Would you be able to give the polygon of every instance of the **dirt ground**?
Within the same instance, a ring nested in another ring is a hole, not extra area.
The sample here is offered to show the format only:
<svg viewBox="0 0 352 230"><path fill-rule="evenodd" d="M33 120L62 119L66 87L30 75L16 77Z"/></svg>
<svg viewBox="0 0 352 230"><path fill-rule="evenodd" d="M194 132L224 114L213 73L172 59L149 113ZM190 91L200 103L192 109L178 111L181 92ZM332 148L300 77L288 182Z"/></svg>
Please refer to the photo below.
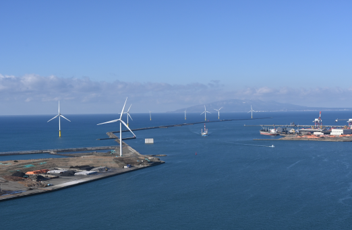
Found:
<svg viewBox="0 0 352 230"><path fill-rule="evenodd" d="M25 172L43 169L47 169L51 170L60 168L63 169L68 169L71 167L88 165L92 167L99 167L104 166L112 170L122 170L128 163L133 168L141 168L163 163L165 163L158 158L153 156L148 156L142 155L128 145L124 143L123 148L123 157L118 156L119 149L117 148L113 154L109 152L101 153L103 152L68 154L57 154L59 155L68 156L65 158L51 158L20 160L2 161L0 165L0 196L6 194L19 193L30 190L37 190L45 187L49 183L53 183L50 181L61 181L57 179L53 179L44 181L38 181L35 176L30 176L29 178L17 177L11 175L16 172ZM73 176L71 177L63 177L65 182L76 180L81 176ZM87 178L87 175L82 177Z"/></svg>

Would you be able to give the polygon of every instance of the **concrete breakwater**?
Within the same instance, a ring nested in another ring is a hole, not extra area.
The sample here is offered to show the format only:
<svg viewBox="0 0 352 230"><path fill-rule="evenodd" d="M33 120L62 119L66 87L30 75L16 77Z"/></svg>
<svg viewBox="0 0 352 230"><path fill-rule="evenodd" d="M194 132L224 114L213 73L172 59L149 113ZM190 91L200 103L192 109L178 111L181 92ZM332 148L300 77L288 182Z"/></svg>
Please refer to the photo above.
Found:
<svg viewBox="0 0 352 230"><path fill-rule="evenodd" d="M254 120L265 119L269 119L272 117L264 117L262 118L257 118L239 119L226 119L211 121L205 121L199 122L187 123L168 125L158 126L150 127L146 127L142 128L130 129L133 131L138 131L154 129L165 128L179 127L184 126L200 124L208 123L223 122L233 121L248 120ZM97 140L114 139L116 138L114 138L104 138L100 139ZM118 133L121 131L113 131L109 133ZM129 132L129 130L124 130L121 132ZM124 137L123 140L125 140Z"/></svg>
<svg viewBox="0 0 352 230"><path fill-rule="evenodd" d="M74 148L56 149L38 150L20 151L14 151L4 152L0 152L0 156L11 155L15 155L34 154L42 154L46 153L53 154L60 152L70 152L87 151L106 150L112 150L116 149L116 146L100 146L98 147L84 147Z"/></svg>

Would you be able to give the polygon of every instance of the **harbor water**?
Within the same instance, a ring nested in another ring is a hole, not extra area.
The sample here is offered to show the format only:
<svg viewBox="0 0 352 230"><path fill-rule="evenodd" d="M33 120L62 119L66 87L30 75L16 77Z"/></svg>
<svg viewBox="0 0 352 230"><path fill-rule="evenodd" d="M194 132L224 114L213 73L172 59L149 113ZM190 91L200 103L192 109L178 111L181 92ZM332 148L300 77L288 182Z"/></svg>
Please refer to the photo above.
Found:
<svg viewBox="0 0 352 230"><path fill-rule="evenodd" d="M204 124L139 131L135 132L138 138L125 141L142 154L167 154L162 159L164 164L48 193L0 202L0 229L86 229L281 229L351 229L352 221L352 158L351 143L337 142L277 141L272 140L254 141L253 139L264 137L259 135L260 127L243 126L261 124L311 124L319 112L254 113L254 117L272 117L267 119L249 120L241 120L205 124L210 134L204 138L199 134ZM119 115L66 115L72 122L62 121L62 137L58 138L58 121L46 122L53 116L0 116L0 152L11 151L117 145L113 140L98 141L97 138L105 138L108 131L116 131L119 127L117 123L99 126L95 124L114 119ZM152 114L152 121L149 120L149 114L132 114L131 129L161 125L167 125L202 121L205 117L198 114L187 114L187 121L182 114L164 113L166 114ZM346 122L334 123L336 118L352 118L352 112L322 112L323 125L336 124L345 126ZM0 156L1 161L51 157L48 153L31 155ZM223 113L221 119L247 119L251 116L247 113ZM154 138L154 144L144 145L144 138ZM217 120L217 113L207 115L208 120ZM123 133L124 137L130 137L130 133Z"/></svg>

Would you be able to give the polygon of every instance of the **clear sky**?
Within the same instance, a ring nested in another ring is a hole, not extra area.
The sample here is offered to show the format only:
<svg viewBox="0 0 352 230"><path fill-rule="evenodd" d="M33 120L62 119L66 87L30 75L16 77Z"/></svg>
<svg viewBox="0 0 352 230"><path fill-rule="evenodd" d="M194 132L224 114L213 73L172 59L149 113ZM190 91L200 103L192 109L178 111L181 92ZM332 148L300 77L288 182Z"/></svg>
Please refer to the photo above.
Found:
<svg viewBox="0 0 352 230"><path fill-rule="evenodd" d="M72 113L80 113L73 108L81 108L84 113L95 112L90 108L97 106L102 113L119 111L110 107L112 102L119 106L127 95L136 106L135 112L144 112L151 108L156 111L165 111L211 101L234 98L260 99L314 106L338 106L351 107L352 85L352 10L352 1L206 1L152 1L64 1L13 1L0 1L1 17L0 28L0 114L21 114L27 112L20 108L36 106L38 113L46 113L45 108L58 99L66 102Z"/></svg>

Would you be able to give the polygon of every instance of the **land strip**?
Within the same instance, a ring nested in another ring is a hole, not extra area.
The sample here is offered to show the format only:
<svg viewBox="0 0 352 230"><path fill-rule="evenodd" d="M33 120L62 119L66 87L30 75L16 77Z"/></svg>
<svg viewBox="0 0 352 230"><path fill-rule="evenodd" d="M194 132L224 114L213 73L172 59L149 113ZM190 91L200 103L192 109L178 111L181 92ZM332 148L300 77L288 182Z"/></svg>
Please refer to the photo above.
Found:
<svg viewBox="0 0 352 230"><path fill-rule="evenodd" d="M154 155L143 155L122 141L123 151L123 156L119 157L119 146L113 146L63 149L54 151L50 149L50 152L67 152L99 150L110 150L105 152L74 153L68 154L63 154L55 153L59 155L70 156L65 158L54 158L21 160L10 160L0 162L0 201L1 201L54 191L76 185L141 169L165 163ZM36 150L35 152L31 151L25 151L19 154L45 153L49 150ZM115 141L119 143L120 141L113 133L110 137L114 137ZM19 152L10 152L10 155L15 155ZM71 176L66 174L71 172Z"/></svg>

